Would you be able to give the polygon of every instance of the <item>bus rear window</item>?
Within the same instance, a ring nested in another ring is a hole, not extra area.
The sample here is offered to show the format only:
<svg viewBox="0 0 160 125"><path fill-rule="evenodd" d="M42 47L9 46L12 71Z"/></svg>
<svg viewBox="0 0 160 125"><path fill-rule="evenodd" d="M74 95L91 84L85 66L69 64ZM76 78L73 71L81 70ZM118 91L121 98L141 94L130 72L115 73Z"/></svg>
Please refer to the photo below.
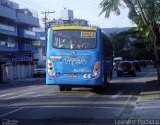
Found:
<svg viewBox="0 0 160 125"><path fill-rule="evenodd" d="M79 50L88 49L92 49L96 47L96 33L95 31L79 30L61 30L57 31L53 31L53 48L64 49L74 49Z"/></svg>

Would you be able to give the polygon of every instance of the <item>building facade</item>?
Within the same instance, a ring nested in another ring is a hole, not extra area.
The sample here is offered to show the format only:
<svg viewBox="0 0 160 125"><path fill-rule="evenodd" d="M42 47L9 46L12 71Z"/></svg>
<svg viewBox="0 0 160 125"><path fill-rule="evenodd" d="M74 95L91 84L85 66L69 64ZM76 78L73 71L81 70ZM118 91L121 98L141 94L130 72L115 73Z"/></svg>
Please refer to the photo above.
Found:
<svg viewBox="0 0 160 125"><path fill-rule="evenodd" d="M25 60L24 61L30 61L33 59L37 59L37 55L41 47L40 40L40 35L36 32L36 28L40 27L39 26L39 19L37 14L33 12L28 9L21 9L19 8L19 4L8 0L0 0L0 58L8 58L13 61L12 58L13 58L12 55L14 52L20 52L25 51L32 54L31 55L32 57ZM21 60L22 62L23 60L23 59Z"/></svg>

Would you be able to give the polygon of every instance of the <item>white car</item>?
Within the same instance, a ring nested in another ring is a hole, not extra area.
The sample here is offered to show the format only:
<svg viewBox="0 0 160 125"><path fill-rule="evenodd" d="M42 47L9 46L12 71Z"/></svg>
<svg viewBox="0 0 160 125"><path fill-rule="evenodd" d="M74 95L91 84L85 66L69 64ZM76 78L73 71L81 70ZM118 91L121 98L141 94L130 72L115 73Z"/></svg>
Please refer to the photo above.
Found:
<svg viewBox="0 0 160 125"><path fill-rule="evenodd" d="M40 77L42 76L45 77L46 75L46 69L45 65L38 65L34 70L33 78L34 77L38 77L36 76Z"/></svg>

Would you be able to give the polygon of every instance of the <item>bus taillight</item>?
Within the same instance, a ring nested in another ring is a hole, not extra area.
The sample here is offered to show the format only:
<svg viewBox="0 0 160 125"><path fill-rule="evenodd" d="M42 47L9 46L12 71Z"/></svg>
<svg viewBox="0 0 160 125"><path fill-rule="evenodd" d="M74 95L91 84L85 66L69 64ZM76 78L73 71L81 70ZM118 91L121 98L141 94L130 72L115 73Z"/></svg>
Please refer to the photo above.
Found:
<svg viewBox="0 0 160 125"><path fill-rule="evenodd" d="M100 76L100 64L101 66L100 61L99 61L95 63L93 71L92 78L96 78Z"/></svg>
<svg viewBox="0 0 160 125"><path fill-rule="evenodd" d="M54 76L55 72L54 74L54 67L52 61L48 60L48 72L49 76Z"/></svg>

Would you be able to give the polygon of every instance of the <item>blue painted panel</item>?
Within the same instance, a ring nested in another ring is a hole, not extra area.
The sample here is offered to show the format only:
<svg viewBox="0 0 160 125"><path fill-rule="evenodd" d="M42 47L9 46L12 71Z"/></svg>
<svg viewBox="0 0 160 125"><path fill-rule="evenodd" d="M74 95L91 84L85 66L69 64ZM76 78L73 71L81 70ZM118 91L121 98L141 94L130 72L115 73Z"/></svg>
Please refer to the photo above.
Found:
<svg viewBox="0 0 160 125"><path fill-rule="evenodd" d="M17 21L18 23L22 23L29 24L30 25L39 27L39 19L35 17L27 15L23 13L17 13Z"/></svg>
<svg viewBox="0 0 160 125"><path fill-rule="evenodd" d="M0 5L0 16L8 18L16 21L16 11L13 9L8 8L4 6Z"/></svg>

